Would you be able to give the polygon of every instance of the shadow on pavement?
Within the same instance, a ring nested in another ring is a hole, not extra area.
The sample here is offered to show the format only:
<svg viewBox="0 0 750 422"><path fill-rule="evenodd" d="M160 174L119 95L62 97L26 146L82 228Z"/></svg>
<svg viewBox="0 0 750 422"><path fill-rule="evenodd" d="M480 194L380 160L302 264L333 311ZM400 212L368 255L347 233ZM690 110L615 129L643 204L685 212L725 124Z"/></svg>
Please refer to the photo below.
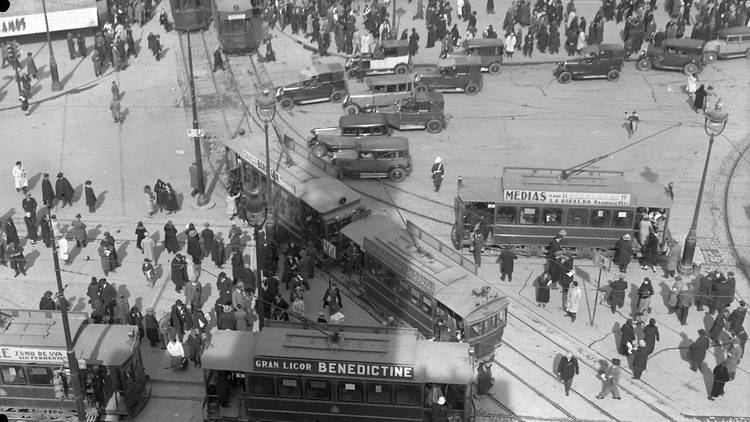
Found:
<svg viewBox="0 0 750 422"><path fill-rule="evenodd" d="M28 191L29 191L33 190L36 185L43 174L44 173L40 172L28 179Z"/></svg>

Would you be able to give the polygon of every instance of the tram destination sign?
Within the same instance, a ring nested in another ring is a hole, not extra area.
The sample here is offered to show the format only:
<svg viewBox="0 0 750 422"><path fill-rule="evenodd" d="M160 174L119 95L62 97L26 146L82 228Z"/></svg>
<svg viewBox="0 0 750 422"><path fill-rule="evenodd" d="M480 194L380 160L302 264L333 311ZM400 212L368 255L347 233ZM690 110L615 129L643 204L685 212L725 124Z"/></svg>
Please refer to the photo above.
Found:
<svg viewBox="0 0 750 422"><path fill-rule="evenodd" d="M0 349L0 362L4 361L44 363L48 363L59 364L67 361L66 352L63 350L49 349L14 347L10 347L2 346Z"/></svg>
<svg viewBox="0 0 750 422"><path fill-rule="evenodd" d="M593 206L597 205L608 206L626 206L630 205L632 195L624 193L569 192L539 191L508 189L503 190L504 201L511 202L517 202L547 204L576 205L588 205Z"/></svg>
<svg viewBox="0 0 750 422"><path fill-rule="evenodd" d="M414 379L414 368L410 366L355 362L347 362L320 360L311 360L263 357L256 357L253 361L254 371L259 372L290 373L295 374L341 376L352 376L370 378L405 379Z"/></svg>

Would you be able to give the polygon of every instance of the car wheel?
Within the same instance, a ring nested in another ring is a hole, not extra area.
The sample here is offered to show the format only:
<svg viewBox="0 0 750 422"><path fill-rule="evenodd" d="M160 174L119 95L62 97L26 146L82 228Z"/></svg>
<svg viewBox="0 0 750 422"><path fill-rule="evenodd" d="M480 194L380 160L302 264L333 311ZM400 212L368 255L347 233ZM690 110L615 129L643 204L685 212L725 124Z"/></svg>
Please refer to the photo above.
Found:
<svg viewBox="0 0 750 422"><path fill-rule="evenodd" d="M425 84L420 84L416 86L416 91L421 92L425 92L429 91L429 87Z"/></svg>
<svg viewBox="0 0 750 422"><path fill-rule="evenodd" d="M438 120L431 120L427 122L426 126L426 130L430 133L440 133L443 128L443 123Z"/></svg>
<svg viewBox="0 0 750 422"><path fill-rule="evenodd" d="M358 106L354 104L351 104L345 107L345 113L348 115L354 115L360 112L360 110Z"/></svg>
<svg viewBox="0 0 750 422"><path fill-rule="evenodd" d="M501 65L498 63L496 62L489 64L488 69L489 73L494 75L499 74L501 70Z"/></svg>
<svg viewBox="0 0 750 422"><path fill-rule="evenodd" d="M479 86L473 83L470 83L466 85L464 90L465 94L471 96L476 95L479 91Z"/></svg>
<svg viewBox="0 0 750 422"><path fill-rule="evenodd" d="M334 103L338 103L342 101L343 97L343 93L340 91L335 91L331 93L330 97L330 101Z"/></svg>
<svg viewBox="0 0 750 422"><path fill-rule="evenodd" d="M320 144L316 144L311 147L312 152L318 157L322 157L326 156L328 152L326 147Z"/></svg>
<svg viewBox="0 0 750 422"><path fill-rule="evenodd" d="M400 182L404 180L406 176L406 172L403 168L397 167L396 168L392 168L389 172L389 179L395 182Z"/></svg>
<svg viewBox="0 0 750 422"><path fill-rule="evenodd" d="M408 69L407 70L407 66L403 64L399 64L394 68L394 72L397 74L406 74Z"/></svg>
<svg viewBox="0 0 750 422"><path fill-rule="evenodd" d="M688 76L699 72L699 68L696 64L692 63L687 63L683 68L683 73Z"/></svg>
<svg viewBox="0 0 750 422"><path fill-rule="evenodd" d="M717 60L718 59L718 55L717 52L713 51L711 51L707 53L706 52L705 59L708 62L713 62Z"/></svg>
<svg viewBox="0 0 750 422"><path fill-rule="evenodd" d="M294 106L295 105L293 99L288 97L283 97L279 102L280 105L282 109L287 110L291 110Z"/></svg>
<svg viewBox="0 0 750 422"><path fill-rule="evenodd" d="M618 80L620 76L620 71L619 71L616 69L611 69L607 74L607 80L613 82Z"/></svg>
<svg viewBox="0 0 750 422"><path fill-rule="evenodd" d="M644 58L637 61L636 65L637 69L643 71L647 71L651 69L651 62L647 59Z"/></svg>
<svg viewBox="0 0 750 422"><path fill-rule="evenodd" d="M567 71L561 72L557 79L559 83L564 84L565 84L569 83L572 79L572 73Z"/></svg>

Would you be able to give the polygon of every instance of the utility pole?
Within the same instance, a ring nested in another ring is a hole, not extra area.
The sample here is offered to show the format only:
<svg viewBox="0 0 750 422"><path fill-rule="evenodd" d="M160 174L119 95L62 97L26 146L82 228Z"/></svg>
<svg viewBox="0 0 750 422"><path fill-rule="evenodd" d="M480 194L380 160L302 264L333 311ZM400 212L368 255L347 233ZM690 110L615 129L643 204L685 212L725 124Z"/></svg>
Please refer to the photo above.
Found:
<svg viewBox="0 0 750 422"><path fill-rule="evenodd" d="M188 59L190 92L192 112L192 127L194 131L194 135L197 135L199 126L195 94L195 89L193 68L192 55L190 32L186 30L187 38ZM198 189L201 197L205 196L205 185L201 149L200 140L200 136L193 136L194 149L195 155L195 161L197 169Z"/></svg>
<svg viewBox="0 0 750 422"><path fill-rule="evenodd" d="M58 91L62 89L60 82L57 64L56 61L51 43L51 38L49 29L47 13L46 8L46 4L45 0L42 0L43 11L44 15L45 24L47 41L49 50L50 59L50 72L52 83L52 91Z"/></svg>
<svg viewBox="0 0 750 422"><path fill-rule="evenodd" d="M57 244L57 239L53 239L53 245L52 249L53 257L53 261L60 303L64 305L60 309L66 346L66 352L68 364L70 371L72 383L73 399L75 399L78 418L79 422L85 422L86 420L83 402L81 378L80 378L78 362L75 353L68 316L65 296L61 276L61 272L59 262ZM48 222L51 234L53 231L51 219Z"/></svg>

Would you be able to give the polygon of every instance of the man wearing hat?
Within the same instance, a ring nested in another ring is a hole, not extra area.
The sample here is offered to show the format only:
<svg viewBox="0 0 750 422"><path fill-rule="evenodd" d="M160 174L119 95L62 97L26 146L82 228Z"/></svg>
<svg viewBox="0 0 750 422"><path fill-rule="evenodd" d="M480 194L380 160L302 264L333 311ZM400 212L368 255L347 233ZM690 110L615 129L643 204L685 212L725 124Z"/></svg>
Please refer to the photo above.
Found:
<svg viewBox="0 0 750 422"><path fill-rule="evenodd" d="M699 337L689 346L689 350L688 356L690 364L690 369L694 372L698 370L703 363L710 345L710 340L707 333L703 328L698 331Z"/></svg>
<svg viewBox="0 0 750 422"><path fill-rule="evenodd" d="M39 306L39 310L55 310L56 306L54 301L52 298L53 295L52 291L47 290L43 295L40 301Z"/></svg>
<svg viewBox="0 0 750 422"><path fill-rule="evenodd" d="M215 235L213 231L209 227L209 222L204 222L204 228L201 232L201 238L203 245L202 250L203 254L203 258L210 256L214 248L215 244Z"/></svg>
<svg viewBox="0 0 750 422"><path fill-rule="evenodd" d="M236 321L231 304L226 304L222 306L222 311L217 317L217 329L222 330L236 330Z"/></svg>
<svg viewBox="0 0 750 422"><path fill-rule="evenodd" d="M445 171L444 170L444 166L442 162L441 157L438 156L434 161L431 170L431 177L433 181L434 189L435 192L439 192L441 186Z"/></svg>
<svg viewBox="0 0 750 422"><path fill-rule="evenodd" d="M81 214L76 214L75 219L71 223L71 229L69 233L72 238L75 239L77 247L81 248L85 248L87 244L87 240L86 223L82 222L82 218Z"/></svg>
<svg viewBox="0 0 750 422"><path fill-rule="evenodd" d="M155 270L152 262L150 258L145 258L141 269L147 282L150 287L153 287L155 283Z"/></svg>
<svg viewBox="0 0 750 422"><path fill-rule="evenodd" d="M172 307L170 314L170 325L175 328L178 341L181 343L183 342L184 333L192 328L191 326L192 320L187 310L187 308L179 298Z"/></svg>
<svg viewBox="0 0 750 422"><path fill-rule="evenodd" d="M95 213L97 199L92 187L92 180L85 180L84 193L85 201L90 213Z"/></svg>
<svg viewBox="0 0 750 422"><path fill-rule="evenodd" d="M602 381L602 388L600 392L596 397L598 399L602 399L611 392L614 399L621 399L619 389L619 382L621 373L620 360L616 358L613 358L610 365L603 374L599 375Z"/></svg>
<svg viewBox="0 0 750 422"><path fill-rule="evenodd" d="M736 335L742 330L747 310L747 306L745 301L741 300L738 307L734 310L733 310L728 319L730 324L729 331L734 335Z"/></svg>
<svg viewBox="0 0 750 422"><path fill-rule="evenodd" d="M326 317L326 313L324 311L320 311L318 314L317 322L320 323L328 323L328 321Z"/></svg>
<svg viewBox="0 0 750 422"><path fill-rule="evenodd" d="M146 309L146 314L144 318L145 337L149 340L151 347L156 347L160 341L159 332L159 323L155 317L155 312L153 308Z"/></svg>
<svg viewBox="0 0 750 422"><path fill-rule="evenodd" d="M712 315L715 310L721 312L729 307L733 301L734 297L734 279L732 284L731 286L728 281L720 272L712 287L711 298L709 305L709 310ZM733 280L733 272L731 277Z"/></svg>
<svg viewBox="0 0 750 422"><path fill-rule="evenodd" d="M647 362L649 353L647 345L645 340L640 340L636 349L633 353L632 369L633 371L633 379L638 379L639 381L642 374L645 370L647 366Z"/></svg>
<svg viewBox="0 0 750 422"><path fill-rule="evenodd" d="M617 264L621 272L626 273L627 271L627 266L628 266L633 254L633 245L632 238L630 234L624 234L618 241L615 247L615 253L614 260Z"/></svg>
<svg viewBox="0 0 750 422"><path fill-rule="evenodd" d="M619 274L617 279L609 283L610 290L609 297L610 304L611 308L611 312L614 314L618 308L621 308L624 304L626 290L628 289L628 283L624 279L624 274Z"/></svg>
<svg viewBox="0 0 750 422"><path fill-rule="evenodd" d="M49 179L49 173L44 173L42 183L42 196L43 202L48 208L52 208L54 201L55 197L55 193L51 183Z"/></svg>
<svg viewBox="0 0 750 422"><path fill-rule="evenodd" d="M37 217L37 206L38 206L37 202L30 193L26 193L24 198L22 201L22 207L27 217L28 216L36 229Z"/></svg>
<svg viewBox="0 0 750 422"><path fill-rule="evenodd" d="M567 352L561 359L558 365L557 372L558 377L563 381L566 395L567 397L571 388L574 376L579 374L579 367L577 359L571 352Z"/></svg>
<svg viewBox="0 0 750 422"><path fill-rule="evenodd" d="M74 190L70 182L64 176L62 172L57 174L57 179L55 185L55 197L58 201L62 203L61 208L63 208L67 205L72 205Z"/></svg>

